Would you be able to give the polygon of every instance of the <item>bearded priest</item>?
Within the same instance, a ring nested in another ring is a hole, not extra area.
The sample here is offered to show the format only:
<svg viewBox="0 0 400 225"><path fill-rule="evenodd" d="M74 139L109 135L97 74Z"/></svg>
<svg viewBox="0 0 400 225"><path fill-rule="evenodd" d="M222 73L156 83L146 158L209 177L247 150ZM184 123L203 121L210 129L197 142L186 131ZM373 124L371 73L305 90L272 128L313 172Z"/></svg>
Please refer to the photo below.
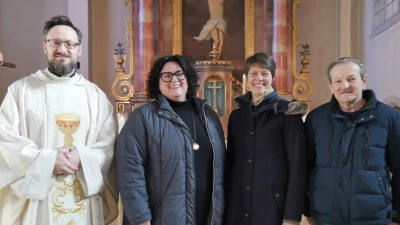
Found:
<svg viewBox="0 0 400 225"><path fill-rule="evenodd" d="M13 83L10 87L0 107L0 225L52 225L65 224L100 225L110 223L118 215L116 185L113 152L116 130L112 106L102 91L95 85L76 72L77 62L82 50L81 44L82 34L66 16L55 16L45 23L43 48L48 60L48 67Z"/></svg>

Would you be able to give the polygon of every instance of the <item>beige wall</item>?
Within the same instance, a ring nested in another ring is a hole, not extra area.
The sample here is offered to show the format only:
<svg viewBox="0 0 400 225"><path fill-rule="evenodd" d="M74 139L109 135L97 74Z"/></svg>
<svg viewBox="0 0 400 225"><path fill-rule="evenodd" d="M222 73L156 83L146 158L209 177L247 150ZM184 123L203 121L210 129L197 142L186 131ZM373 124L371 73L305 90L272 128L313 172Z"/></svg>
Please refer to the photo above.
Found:
<svg viewBox="0 0 400 225"><path fill-rule="evenodd" d="M112 94L111 89L112 84L116 76L114 65L114 60L113 56L117 47L118 41L122 42L125 49L124 53L129 54L129 48L127 47L126 32L126 21L128 20L129 8L124 5L124 0L113 1L105 0L91 0L89 4L89 16L90 42L89 46L90 50L89 56L90 64L90 75L89 79L100 87L105 92L109 99L114 104L115 99Z"/></svg>
<svg viewBox="0 0 400 225"><path fill-rule="evenodd" d="M61 14L67 14L68 9L67 0L58 0L56 1L50 0L30 1L16 0L11 1L7 0L0 0L0 50L4 56L4 61L16 64L16 68L14 69L0 66L0 102L4 99L8 86L15 81L47 66L46 58L43 49L43 37L42 35L44 23L53 16Z"/></svg>
<svg viewBox="0 0 400 225"><path fill-rule="evenodd" d="M297 11L297 15L300 25L300 45L307 43L310 45L310 51L311 55L306 57L311 61L307 69L310 71L309 78L313 88L313 93L309 100L310 100L310 108L312 109L330 100L331 96L328 86L326 73L326 69L330 62L334 61L338 55L338 47L339 43L338 36L338 1L334 0L323 1L317 0L308 0L306 1L301 1L300 7ZM299 73L301 69L300 58L298 58L297 71ZM301 45L297 52L302 51Z"/></svg>
<svg viewBox="0 0 400 225"><path fill-rule="evenodd" d="M128 16L128 7L124 5L124 0L113 1L101 0L59 0L55 1L51 0L44 0L26 1L18 0L12 1L4 0L0 0L0 50L2 53L5 61L17 64L15 69L0 67L0 102L4 98L7 88L11 83L36 71L47 67L47 62L42 45L43 41L42 34L45 21L56 15L67 15L78 28L82 31L83 35L82 45L83 51L79 60L81 64L81 68L78 72L82 74L87 78L98 85L106 94L113 103L114 99L111 92L111 86L115 76L114 60L113 57L118 41L123 42L126 49L126 23Z"/></svg>
<svg viewBox="0 0 400 225"><path fill-rule="evenodd" d="M329 89L326 71L329 64L340 57L349 56L363 61L364 57L363 33L364 27L364 0L327 0L323 1L317 0L308 0L306 1L301 1L300 7L297 11L300 28L300 44L309 43L311 55L306 57L311 61L308 67L310 72L309 77L313 87L313 93L310 99L310 108L313 109L331 100L331 93ZM301 70L300 58L298 58L297 71ZM302 50L301 46L298 51Z"/></svg>

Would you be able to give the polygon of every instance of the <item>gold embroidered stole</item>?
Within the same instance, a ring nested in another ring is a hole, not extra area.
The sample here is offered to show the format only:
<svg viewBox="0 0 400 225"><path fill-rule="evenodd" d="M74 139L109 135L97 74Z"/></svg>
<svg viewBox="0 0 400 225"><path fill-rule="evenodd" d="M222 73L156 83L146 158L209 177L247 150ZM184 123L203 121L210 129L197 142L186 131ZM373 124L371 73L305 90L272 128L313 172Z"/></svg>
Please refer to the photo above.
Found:
<svg viewBox="0 0 400 225"><path fill-rule="evenodd" d="M88 126L88 107L85 101L85 91L83 86L78 86L60 83L46 83L47 119L48 128L47 142L49 147L55 149L65 146L85 145L87 136ZM84 192L80 183L76 175L59 175L55 176L55 182L48 199L49 225L61 225L90 224L90 198L85 198Z"/></svg>

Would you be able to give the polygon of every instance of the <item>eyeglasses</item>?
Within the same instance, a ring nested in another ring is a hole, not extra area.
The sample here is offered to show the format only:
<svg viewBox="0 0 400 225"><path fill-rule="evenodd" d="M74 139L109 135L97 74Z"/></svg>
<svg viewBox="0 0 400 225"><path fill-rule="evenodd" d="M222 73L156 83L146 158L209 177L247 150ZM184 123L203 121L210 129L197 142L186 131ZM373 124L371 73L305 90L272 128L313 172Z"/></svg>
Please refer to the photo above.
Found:
<svg viewBox="0 0 400 225"><path fill-rule="evenodd" d="M54 40L50 39L45 41L48 42L51 47L59 48L62 45L60 44L64 44L64 45L66 48L71 50L76 48L76 46L80 45L80 44L70 41L66 41Z"/></svg>
<svg viewBox="0 0 400 225"><path fill-rule="evenodd" d="M173 78L174 75L179 81L180 81L185 79L186 77L184 71L180 70L174 73L168 72L164 72L160 74L161 78L164 82L171 82Z"/></svg>

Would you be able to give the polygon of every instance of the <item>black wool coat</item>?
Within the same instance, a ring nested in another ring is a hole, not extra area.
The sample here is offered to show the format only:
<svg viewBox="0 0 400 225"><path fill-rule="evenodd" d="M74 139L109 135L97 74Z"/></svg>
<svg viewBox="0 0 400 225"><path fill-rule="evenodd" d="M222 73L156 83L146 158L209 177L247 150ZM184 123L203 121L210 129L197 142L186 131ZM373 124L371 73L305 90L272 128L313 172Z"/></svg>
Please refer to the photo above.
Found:
<svg viewBox="0 0 400 225"><path fill-rule="evenodd" d="M291 115L286 115L290 102L278 96L275 90L257 107L251 105L251 92L234 100L241 107L233 111L230 116L228 126L228 142L225 165L225 188L226 204L223 224L228 225L281 225L284 219L300 221L304 202L306 183L306 147L304 133L304 127L301 114Z"/></svg>

